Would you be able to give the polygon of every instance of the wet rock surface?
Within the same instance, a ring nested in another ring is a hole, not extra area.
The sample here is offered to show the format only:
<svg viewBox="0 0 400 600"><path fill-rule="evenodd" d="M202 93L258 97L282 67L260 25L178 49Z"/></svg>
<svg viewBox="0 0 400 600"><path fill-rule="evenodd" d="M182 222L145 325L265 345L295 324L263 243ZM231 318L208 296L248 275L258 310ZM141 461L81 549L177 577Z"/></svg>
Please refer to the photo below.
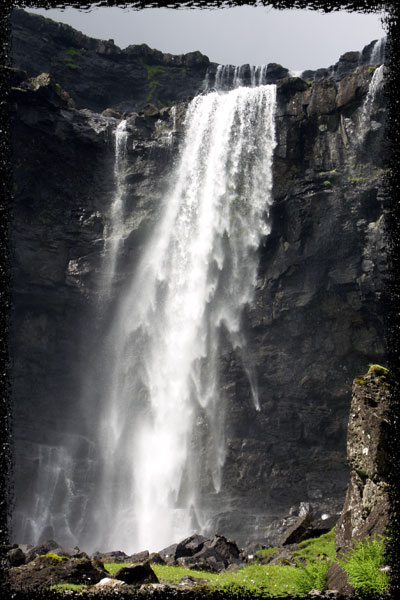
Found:
<svg viewBox="0 0 400 600"><path fill-rule="evenodd" d="M207 537L218 531L243 545L253 539L269 545L279 543L290 507L306 501L318 521L324 513L333 516L342 505L350 473L346 461L346 431L354 373L363 372L368 362L384 363L383 290L385 275L385 214L387 201L381 189L385 170L385 97L380 90L371 106L370 121L377 125L362 129L360 114L374 70L367 65L340 78L303 84L281 72L276 119L277 137L274 165L274 204L270 212L271 232L260 251L260 266L254 303L243 317L249 345L242 356L225 341L220 356L222 392L229 407L226 418L226 454L220 494L215 494L208 469L199 474L203 509L212 513ZM96 414L80 402L82 373L93 372L92 388L101 387L101 367L98 363L103 330L91 317L102 293L99 277L113 190L114 147L112 133L119 121L115 112L95 113L90 108L126 111L105 95L104 105L77 102L87 96L75 69L69 80L40 74L47 64L38 61L43 52L41 41L35 54L28 54L31 66L13 72L14 84L10 97L15 161L12 236L13 262L13 315L12 319L13 393L15 399L16 489L16 522L29 542L35 535L24 522L25 508L40 474L38 468L59 451L69 431L82 459L74 467L79 474L77 495L82 494L86 466L97 454L88 432ZM126 179L130 232L124 243L112 294L116 297L140 255L156 221L182 135L186 104L181 102L173 109L152 107L127 114L129 171ZM114 61L115 46L79 38L65 26L53 24L54 35L67 35L72 48L86 47L105 61ZM261 410L255 410L245 362L255 365ZM202 58L183 59L179 67L205 74ZM140 103L149 90L144 78L145 66L135 77ZM14 34L25 37L28 17L18 15ZM55 489L54 503L61 509L66 486ZM129 50L135 58L153 60L151 52ZM51 529L41 532L41 540L57 535ZM93 525L88 513L83 538ZM197 434L207 435L200 417Z"/></svg>

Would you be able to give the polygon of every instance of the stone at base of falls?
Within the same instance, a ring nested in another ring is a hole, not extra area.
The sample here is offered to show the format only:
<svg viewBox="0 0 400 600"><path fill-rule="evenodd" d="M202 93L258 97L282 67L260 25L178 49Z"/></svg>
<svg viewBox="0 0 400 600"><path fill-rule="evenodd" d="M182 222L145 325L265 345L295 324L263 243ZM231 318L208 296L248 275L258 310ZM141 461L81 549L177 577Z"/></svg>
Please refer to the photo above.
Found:
<svg viewBox="0 0 400 600"><path fill-rule="evenodd" d="M281 540L281 547L289 544L298 543L306 539L308 531L314 519L314 515L308 513L299 518L296 522L283 536Z"/></svg>
<svg viewBox="0 0 400 600"><path fill-rule="evenodd" d="M174 555L176 561L178 558L192 556L200 551L206 541L210 541L205 537L199 534L195 534L178 543L175 550Z"/></svg>
<svg viewBox="0 0 400 600"><path fill-rule="evenodd" d="M187 568L205 570L213 572L218 572L224 570L230 565L241 562L240 557L240 551L235 542L227 539L223 536L217 535L211 540L206 540L199 543L198 550L191 555L176 557L175 561L177 565ZM192 536L193 542L193 547L195 547L195 539L203 536ZM182 548L182 543L177 546Z"/></svg>
<svg viewBox="0 0 400 600"><path fill-rule="evenodd" d="M95 565L89 559L83 558L78 559L76 558L69 559L65 557L59 557L58 561L51 556L43 555L25 565L10 568L8 572L10 585L14 589L43 589L55 584L64 583L84 584L91 585L96 584L107 575L106 571Z"/></svg>
<svg viewBox="0 0 400 600"><path fill-rule="evenodd" d="M127 567L122 567L114 576L115 579L122 581L130 585L139 585L153 583L160 583L156 575L150 566L149 562L145 562L138 565L134 565Z"/></svg>
<svg viewBox="0 0 400 600"><path fill-rule="evenodd" d="M22 565L25 564L25 556L23 552L20 548L14 548L10 550L9 550L6 555L8 564L12 567L17 567Z"/></svg>

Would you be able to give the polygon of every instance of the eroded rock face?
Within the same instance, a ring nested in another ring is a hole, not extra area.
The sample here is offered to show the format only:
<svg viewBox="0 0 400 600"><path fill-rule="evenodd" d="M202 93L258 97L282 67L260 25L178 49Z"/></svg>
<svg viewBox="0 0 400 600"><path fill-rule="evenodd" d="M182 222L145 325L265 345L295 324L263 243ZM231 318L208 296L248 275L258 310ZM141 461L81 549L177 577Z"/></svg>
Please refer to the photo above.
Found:
<svg viewBox="0 0 400 600"><path fill-rule="evenodd" d="M274 204L270 213L271 232L260 251L260 264L255 300L244 316L248 340L246 360L255 365L261 410L256 412L242 357L225 341L220 354L222 392L228 405L225 429L227 451L220 494L214 493L208 469L199 474L203 509L212 513L206 536L219 531L243 544L250 539L264 539L267 525L287 514L292 505L307 501L316 518L343 500L348 482L345 449L351 382L355 372L363 372L368 362L385 362L382 298L385 273L384 198L382 186L385 164L385 98L380 91L371 105L369 127L362 129L360 115L373 73L367 65L339 80L322 80L313 84L281 74L276 120L277 136L274 164ZM118 122L117 113L109 111L102 115L89 111L99 103L75 109L68 99L73 98L77 105L77 78L64 79L65 95L47 75L27 81L22 71L17 71L10 101L13 118L14 168L14 195L12 231L14 284L12 335L14 416L16 455L16 539L26 542L55 537L64 545L74 545L52 530L35 532L24 519L43 465L49 464L68 436L81 458L73 467L78 498L86 497L87 464L96 464L96 451L89 436L96 419L96 410L81 399L83 375L91 371L91 396L101 380L101 366L97 362L104 332L93 316L102 292L100 273L114 187L114 142L112 133ZM123 246L112 293L116 297L137 262L155 224L182 135L186 103L178 103L175 109L150 107L144 112L127 114L128 144L127 202L131 231ZM92 41L90 48L106 61L113 61L114 45ZM62 523L66 484L62 481L53 493ZM131 72L143 99L146 90L142 73ZM71 36L71 46L76 47L75 33L54 23L54 32ZM196 54L193 65L178 66L202 71L202 60ZM119 107L118 103L109 101L105 89L105 108ZM105 87L115 84L102 74ZM130 49L132 57L142 56L138 50ZM198 422L199 436L205 424ZM171 97L180 98L175 88Z"/></svg>
<svg viewBox="0 0 400 600"><path fill-rule="evenodd" d="M389 441L389 406L390 394L387 372L381 368L372 368L371 372L354 380L353 391L348 430L347 453L349 463L352 468L349 485L342 513L335 530L335 543L337 551L343 551L349 548L354 542L376 534L384 534L388 521L389 502L387 477L390 470Z"/></svg>

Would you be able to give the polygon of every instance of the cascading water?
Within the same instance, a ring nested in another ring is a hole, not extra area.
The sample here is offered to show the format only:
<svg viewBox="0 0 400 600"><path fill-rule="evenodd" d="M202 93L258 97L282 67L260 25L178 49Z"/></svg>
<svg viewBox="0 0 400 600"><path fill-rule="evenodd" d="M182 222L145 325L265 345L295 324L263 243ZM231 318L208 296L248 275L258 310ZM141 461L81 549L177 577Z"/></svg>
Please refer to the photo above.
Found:
<svg viewBox="0 0 400 600"><path fill-rule="evenodd" d="M215 76L214 88L218 90L230 90L244 85L245 80L250 87L254 87L264 85L266 81L267 65L253 66L255 65L243 65L239 67L230 65L218 65ZM208 86L209 77L207 77L207 84Z"/></svg>
<svg viewBox="0 0 400 600"><path fill-rule="evenodd" d="M222 330L234 348L244 351L246 342L241 326L243 307L253 301L260 241L270 231L267 222L272 186L272 160L275 143L275 86L234 89L228 93L214 92L196 97L189 105L185 121L185 136L178 164L172 176L171 191L166 197L159 222L119 304L107 340L109 367L102 403L98 441L103 459L102 477L96 493L97 503L94 509L98 536L91 541L96 549L121 549L128 552L146 549L157 550L203 528L208 516L201 506L200 493L205 478L216 494L220 489L225 452L224 437L224 400L218 376L219 342ZM256 384L251 370L247 369L255 410L259 409Z"/></svg>
<svg viewBox="0 0 400 600"><path fill-rule="evenodd" d="M124 231L124 207L125 185L125 172L124 165L126 152L127 138L126 120L122 120L118 125L114 132L115 142L115 159L114 166L115 188L114 199L111 206L110 217L110 225L105 235L105 252L106 258L104 271L105 283L105 289L108 290L114 277L119 247Z"/></svg>
<svg viewBox="0 0 400 600"><path fill-rule="evenodd" d="M369 85L368 93L362 106L359 121L359 125L358 129L359 133L358 137L361 144L367 132L369 127L371 127L371 113L373 108L373 104L377 93L381 86L384 78L384 65L380 65L374 72Z"/></svg>
<svg viewBox="0 0 400 600"><path fill-rule="evenodd" d="M386 37L378 39L375 44L371 53L371 58L370 56L369 64L374 65L380 65L384 63L385 52L386 46Z"/></svg>

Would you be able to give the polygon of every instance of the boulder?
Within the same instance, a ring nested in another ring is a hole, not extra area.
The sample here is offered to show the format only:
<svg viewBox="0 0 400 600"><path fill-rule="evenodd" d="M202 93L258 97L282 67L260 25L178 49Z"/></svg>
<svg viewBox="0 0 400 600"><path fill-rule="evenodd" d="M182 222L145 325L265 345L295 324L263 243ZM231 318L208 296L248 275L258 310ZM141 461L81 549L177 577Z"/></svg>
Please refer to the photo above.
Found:
<svg viewBox="0 0 400 600"><path fill-rule="evenodd" d="M12 567L16 567L25 564L25 555L23 551L19 548L14 548L10 550L9 550L6 555L8 564Z"/></svg>
<svg viewBox="0 0 400 600"><path fill-rule="evenodd" d="M299 517L295 524L288 529L283 536L281 540L281 547L289 544L298 543L306 539L309 532L310 532L312 524L314 520L314 515L310 513L306 514L306 515Z"/></svg>
<svg viewBox="0 0 400 600"><path fill-rule="evenodd" d="M138 585L150 583L159 583L158 579L156 575L148 562L143 562L142 564L129 566L130 567L123 567L118 571L114 575L115 579L120 580L130 585Z"/></svg>
<svg viewBox="0 0 400 600"><path fill-rule="evenodd" d="M104 116L109 117L111 117L117 119L121 119L121 113L111 108L106 108L108 109L103 110L101 114Z"/></svg>
<svg viewBox="0 0 400 600"><path fill-rule="evenodd" d="M206 570L214 572L218 572L223 570L231 564L236 564L240 563L240 552L235 542L227 539L223 536L217 535L211 540L205 540L202 544L200 550L190 556L186 556L177 558L176 563L181 566L188 568Z"/></svg>
<svg viewBox="0 0 400 600"><path fill-rule="evenodd" d="M205 542L210 541L205 537L199 534L195 534L180 542L176 547L174 555L176 560L181 557L192 556L201 550Z"/></svg>
<svg viewBox="0 0 400 600"><path fill-rule="evenodd" d="M134 563L128 555L121 551L112 551L106 553L96 552L91 555L91 559L99 560L104 563L109 563L113 562L117 563L121 562L127 562L129 561Z"/></svg>
<svg viewBox="0 0 400 600"><path fill-rule="evenodd" d="M128 557L126 557L126 562L135 563L141 563L147 561L148 558L149 560L149 551L145 550L138 553L133 554Z"/></svg>
<svg viewBox="0 0 400 600"><path fill-rule="evenodd" d="M353 587L347 582L347 575L338 563L334 562L327 570L326 579L326 586L330 589L339 590L341 594L348 596L353 596L355 591Z"/></svg>
<svg viewBox="0 0 400 600"><path fill-rule="evenodd" d="M163 557L158 553L156 552L154 552L149 555L149 562L152 563L156 564L163 565L167 564Z"/></svg>
<svg viewBox="0 0 400 600"><path fill-rule="evenodd" d="M60 558L57 560L52 556L41 555L36 559L31 561L27 564L9 569L10 584L15 589L37 589L49 587L51 585L61 583L88 584L89 585L96 584L108 574L105 571L96 566L89 560L84 558L76 559Z"/></svg>
<svg viewBox="0 0 400 600"><path fill-rule="evenodd" d="M166 564L171 565L175 564L175 552L178 545L179 544L173 544L159 551L158 553L165 562Z"/></svg>
<svg viewBox="0 0 400 600"><path fill-rule="evenodd" d="M50 552L53 552L61 546L55 541L50 539L43 542L33 547L27 552L26 557L26 562L29 562L38 556L46 554Z"/></svg>

